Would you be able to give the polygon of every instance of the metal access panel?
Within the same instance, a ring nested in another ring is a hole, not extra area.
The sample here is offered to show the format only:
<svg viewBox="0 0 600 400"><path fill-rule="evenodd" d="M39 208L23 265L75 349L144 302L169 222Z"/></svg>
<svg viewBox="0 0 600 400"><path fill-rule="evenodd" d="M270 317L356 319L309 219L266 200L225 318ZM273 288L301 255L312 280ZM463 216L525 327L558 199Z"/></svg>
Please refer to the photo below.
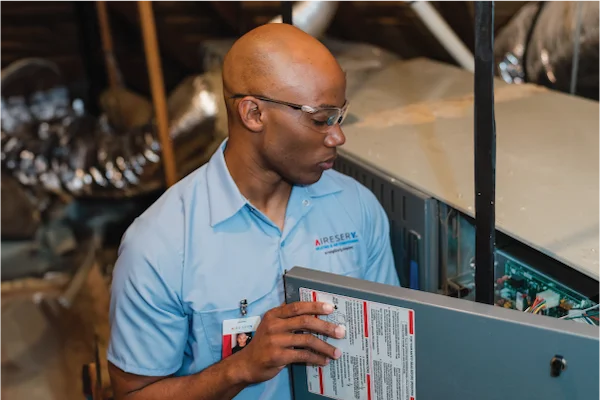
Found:
<svg viewBox="0 0 600 400"><path fill-rule="evenodd" d="M313 300L329 294L337 309L329 318L346 326L346 343L331 341L338 347L360 346L362 342L371 352L365 357L354 359L347 353L313 375L316 367L298 364L292 366L293 390L295 400L312 400L329 398L377 400L388 399L408 400L431 399L460 400L469 399L502 400L506 399L587 400L599 398L598 328L543 316L520 313L502 308L420 291L374 283L303 268L295 267L284 276L286 303L307 300L306 291L313 292ZM344 315L336 314L342 308L352 311ZM332 395L332 391L344 392L343 397ZM381 357L391 360L382 366ZM352 308L352 301L360 305ZM337 383L332 387L334 377Z"/></svg>
<svg viewBox="0 0 600 400"><path fill-rule="evenodd" d="M388 217L390 224L390 238L397 270L403 286L437 293L439 289L438 226L438 203L434 198L414 189L366 164L345 154L341 154L336 161L334 168L338 171L355 179L373 192L383 207Z"/></svg>

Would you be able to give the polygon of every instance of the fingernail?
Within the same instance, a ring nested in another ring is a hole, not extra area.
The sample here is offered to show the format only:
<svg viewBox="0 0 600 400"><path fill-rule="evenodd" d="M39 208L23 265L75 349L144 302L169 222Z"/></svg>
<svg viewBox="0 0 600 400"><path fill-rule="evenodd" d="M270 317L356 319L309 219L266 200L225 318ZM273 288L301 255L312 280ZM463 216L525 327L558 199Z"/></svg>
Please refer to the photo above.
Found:
<svg viewBox="0 0 600 400"><path fill-rule="evenodd" d="M330 363L330 359L328 358L326 358L325 363L325 365L329 365Z"/></svg>
<svg viewBox="0 0 600 400"><path fill-rule="evenodd" d="M344 326L340 325L335 329L336 336L339 338L343 338L345 335L346 330Z"/></svg>
<svg viewBox="0 0 600 400"><path fill-rule="evenodd" d="M323 311L327 313L329 313L333 312L333 306L331 304L327 304L327 303L323 305Z"/></svg>
<svg viewBox="0 0 600 400"><path fill-rule="evenodd" d="M336 360L340 358L342 354L341 350L340 350L336 348L334 352L334 357Z"/></svg>

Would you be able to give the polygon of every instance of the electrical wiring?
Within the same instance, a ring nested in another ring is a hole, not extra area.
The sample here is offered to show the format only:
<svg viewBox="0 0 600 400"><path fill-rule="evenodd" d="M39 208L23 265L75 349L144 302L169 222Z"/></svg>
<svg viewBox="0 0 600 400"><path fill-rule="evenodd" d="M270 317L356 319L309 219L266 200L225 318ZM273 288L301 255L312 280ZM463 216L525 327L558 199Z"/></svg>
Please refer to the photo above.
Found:
<svg viewBox="0 0 600 400"><path fill-rule="evenodd" d="M600 304L597 304L593 306L585 309L581 311L584 312L585 312L599 307L600 305Z"/></svg>
<svg viewBox="0 0 600 400"><path fill-rule="evenodd" d="M537 314L541 309L545 307L545 305L546 301L538 297L536 297L536 298L531 306L527 308L524 312L527 313L533 313Z"/></svg>
<svg viewBox="0 0 600 400"><path fill-rule="evenodd" d="M526 308L524 312L527 313L531 311L529 310L532 310L537 304L538 300L537 296L532 305L527 308Z"/></svg>
<svg viewBox="0 0 600 400"><path fill-rule="evenodd" d="M545 308L546 302L546 300L543 300L539 303L538 304L533 312L533 313L537 314L541 309Z"/></svg>
<svg viewBox="0 0 600 400"><path fill-rule="evenodd" d="M591 325L598 325L592 320L599 321L600 323L600 320L598 316L598 312L588 313L584 313L582 312L581 314L561 317L561 319L569 320L582 319L586 322Z"/></svg>
<svg viewBox="0 0 600 400"><path fill-rule="evenodd" d="M594 306L589 307L583 310L581 310L581 314L582 315L588 312L589 311L594 310L600 307L600 303L599 303ZM566 315L559 318L560 319L573 319L568 316L570 315ZM580 311L580 310L573 310L576 311ZM598 314L600 314L600 310L599 312ZM597 315L596 314L592 314L595 315ZM578 315L577 317L579 317Z"/></svg>
<svg viewBox="0 0 600 400"><path fill-rule="evenodd" d="M567 319L572 318L576 318L584 316L587 317L592 317L597 318L600 316L600 312L596 311L598 312L588 313L581 313L580 315L576 315L572 317L567 317Z"/></svg>

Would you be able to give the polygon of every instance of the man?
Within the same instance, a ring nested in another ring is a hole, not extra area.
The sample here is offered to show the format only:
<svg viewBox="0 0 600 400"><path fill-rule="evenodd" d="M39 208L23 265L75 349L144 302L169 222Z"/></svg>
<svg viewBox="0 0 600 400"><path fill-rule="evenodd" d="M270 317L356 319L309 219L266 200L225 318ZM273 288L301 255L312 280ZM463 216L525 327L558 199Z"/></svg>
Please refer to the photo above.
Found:
<svg viewBox="0 0 600 400"><path fill-rule="evenodd" d="M339 350L312 335L293 333L302 329L342 339L345 329L314 317L332 312L331 305L307 301L284 306L282 277L286 269L299 266L395 285L399 284L389 243L389 224L381 206L372 193L352 179L331 170L338 147L346 141L340 126L346 112L345 76L335 59L320 42L291 25L269 24L253 30L238 40L224 59L223 86L227 108L229 137L208 163L172 187L131 225L123 238L113 280L111 307L111 338L108 353L109 366L116 399L272 399L283 400L292 398L288 364L297 363L324 365L341 355ZM257 329L244 327L248 331L255 331L252 341L243 350L223 358L224 327L262 317Z"/></svg>
<svg viewBox="0 0 600 400"><path fill-rule="evenodd" d="M251 339L251 334L244 332L241 333L236 336L236 346L233 347L232 352L234 354L242 350L246 345L250 343Z"/></svg>

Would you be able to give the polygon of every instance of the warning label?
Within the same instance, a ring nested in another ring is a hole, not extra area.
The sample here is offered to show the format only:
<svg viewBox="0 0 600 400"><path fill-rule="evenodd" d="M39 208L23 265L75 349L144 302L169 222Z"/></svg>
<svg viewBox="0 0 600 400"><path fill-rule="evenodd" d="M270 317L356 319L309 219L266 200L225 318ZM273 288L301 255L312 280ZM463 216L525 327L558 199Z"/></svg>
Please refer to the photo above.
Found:
<svg viewBox="0 0 600 400"><path fill-rule="evenodd" d="M342 340L316 335L321 339L329 343L342 351L342 356L325 367L307 366L307 384L310 392L335 399L378 400L416 400L415 351L415 315L413 310L302 288L300 288L300 301L315 301L331 303L335 308L333 314L318 317L332 323L345 326L347 335Z"/></svg>

